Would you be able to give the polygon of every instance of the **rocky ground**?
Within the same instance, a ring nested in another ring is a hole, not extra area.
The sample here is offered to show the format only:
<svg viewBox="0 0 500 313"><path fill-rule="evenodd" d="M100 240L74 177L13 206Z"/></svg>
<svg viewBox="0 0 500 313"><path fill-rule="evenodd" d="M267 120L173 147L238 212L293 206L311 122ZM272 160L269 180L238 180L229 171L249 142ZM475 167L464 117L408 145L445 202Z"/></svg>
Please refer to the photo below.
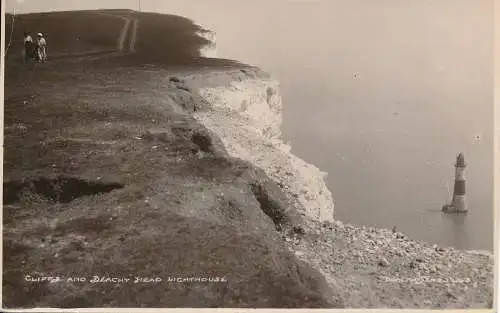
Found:
<svg viewBox="0 0 500 313"><path fill-rule="evenodd" d="M361 308L379 308L383 307L402 308L491 308L493 296L493 256L486 254L476 254L449 248L445 249L428 243L411 240L401 233L393 233L389 230L359 227L337 221L333 223L327 223L308 240L303 240L291 237L285 238L289 248L301 259L311 264L323 273L336 293L340 293L348 307Z"/></svg>

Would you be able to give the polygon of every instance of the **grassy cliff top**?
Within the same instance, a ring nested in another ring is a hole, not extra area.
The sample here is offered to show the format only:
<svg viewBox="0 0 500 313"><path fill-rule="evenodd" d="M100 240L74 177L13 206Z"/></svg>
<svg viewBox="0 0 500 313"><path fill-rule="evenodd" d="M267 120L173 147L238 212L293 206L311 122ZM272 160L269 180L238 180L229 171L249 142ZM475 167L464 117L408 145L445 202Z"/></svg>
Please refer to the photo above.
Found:
<svg viewBox="0 0 500 313"><path fill-rule="evenodd" d="M306 236L301 230L302 219L294 214L278 186L259 169L248 163L228 156L218 138L193 119L190 112L208 105L199 98L196 89L182 84L183 75L204 68L238 68L237 62L199 57L197 50L206 42L195 34L200 28L183 17L117 10L30 14L17 16L5 77L4 234L3 306L7 308L52 307L266 307L284 308L305 307L340 307L341 299L332 294L321 275L289 252L283 244L283 235ZM23 30L46 33L49 47L49 62L42 64L19 64L16 54L21 47ZM224 280L217 282L174 282L168 280L189 277ZM135 39L134 49L121 48L118 39L125 26L125 42ZM106 279L117 278L122 280L92 283L94 275ZM132 18L139 21L136 36L131 32ZM41 277L60 277L51 281L31 281ZM85 277L86 281L67 281L71 278ZM136 276L149 279L135 284Z"/></svg>

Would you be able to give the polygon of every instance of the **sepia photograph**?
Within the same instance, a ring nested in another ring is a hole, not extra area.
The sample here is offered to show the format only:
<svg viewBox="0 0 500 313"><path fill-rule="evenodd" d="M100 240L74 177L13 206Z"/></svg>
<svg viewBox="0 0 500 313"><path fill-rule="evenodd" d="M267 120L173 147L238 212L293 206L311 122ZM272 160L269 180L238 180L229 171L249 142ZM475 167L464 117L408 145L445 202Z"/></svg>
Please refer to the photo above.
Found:
<svg viewBox="0 0 500 313"><path fill-rule="evenodd" d="M3 81L2 310L102 308L418 309L494 309L495 204L494 195L494 0L160 0L2 0Z"/></svg>

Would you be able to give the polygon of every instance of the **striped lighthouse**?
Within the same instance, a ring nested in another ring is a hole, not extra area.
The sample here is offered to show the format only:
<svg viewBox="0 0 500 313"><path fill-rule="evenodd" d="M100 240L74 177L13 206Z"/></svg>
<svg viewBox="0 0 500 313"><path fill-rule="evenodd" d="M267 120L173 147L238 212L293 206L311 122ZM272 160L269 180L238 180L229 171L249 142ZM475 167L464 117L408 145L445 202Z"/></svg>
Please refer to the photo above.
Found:
<svg viewBox="0 0 500 313"><path fill-rule="evenodd" d="M453 194L452 200L450 204L445 204L442 208L444 212L449 213L463 213L468 211L466 200L466 196L465 179L464 173L466 166L463 153L460 153L457 157L455 167L455 178Z"/></svg>

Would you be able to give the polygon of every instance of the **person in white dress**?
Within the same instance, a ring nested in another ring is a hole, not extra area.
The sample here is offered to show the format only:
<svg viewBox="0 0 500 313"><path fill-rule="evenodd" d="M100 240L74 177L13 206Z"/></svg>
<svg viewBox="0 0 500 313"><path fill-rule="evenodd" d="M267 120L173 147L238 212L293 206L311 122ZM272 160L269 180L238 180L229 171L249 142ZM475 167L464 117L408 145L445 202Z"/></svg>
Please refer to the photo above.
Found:
<svg viewBox="0 0 500 313"><path fill-rule="evenodd" d="M43 34L42 33L38 33L37 35L38 37L37 42L38 54L38 58L39 62L45 62L47 59L47 55L46 50L47 44Z"/></svg>

